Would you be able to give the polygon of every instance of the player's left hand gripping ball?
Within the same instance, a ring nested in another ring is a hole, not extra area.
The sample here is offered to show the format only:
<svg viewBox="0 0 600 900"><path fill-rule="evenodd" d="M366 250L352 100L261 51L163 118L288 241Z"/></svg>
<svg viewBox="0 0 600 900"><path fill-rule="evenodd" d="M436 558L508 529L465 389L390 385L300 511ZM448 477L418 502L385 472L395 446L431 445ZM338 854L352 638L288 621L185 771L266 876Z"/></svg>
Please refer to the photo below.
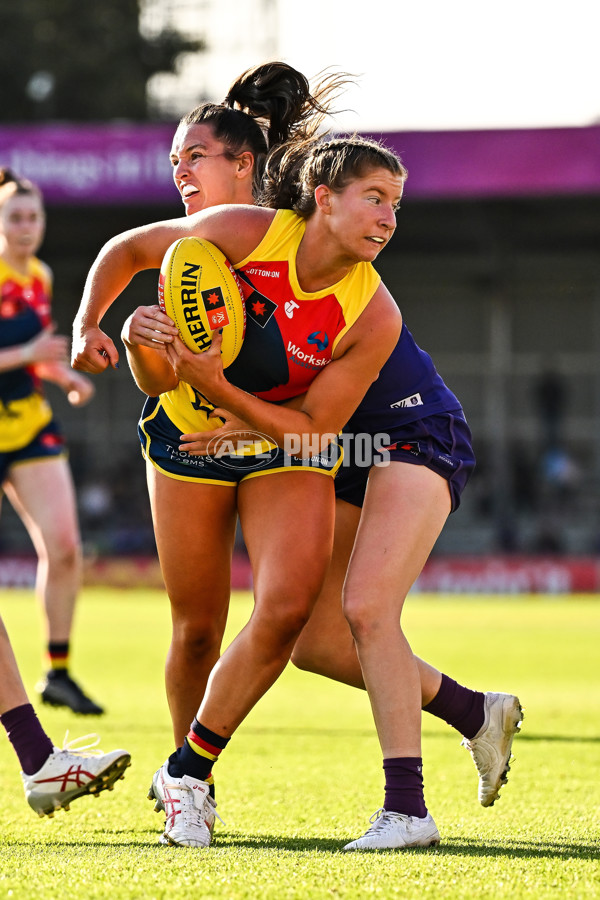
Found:
<svg viewBox="0 0 600 900"><path fill-rule="evenodd" d="M237 276L231 264L220 250L210 242L193 237L185 237L173 243L164 256L159 279L159 303L164 312L172 319L179 330L182 340L191 351L198 353L207 350L211 344L213 331L222 330L221 354L224 369L236 359L244 339L246 319L245 305Z"/></svg>

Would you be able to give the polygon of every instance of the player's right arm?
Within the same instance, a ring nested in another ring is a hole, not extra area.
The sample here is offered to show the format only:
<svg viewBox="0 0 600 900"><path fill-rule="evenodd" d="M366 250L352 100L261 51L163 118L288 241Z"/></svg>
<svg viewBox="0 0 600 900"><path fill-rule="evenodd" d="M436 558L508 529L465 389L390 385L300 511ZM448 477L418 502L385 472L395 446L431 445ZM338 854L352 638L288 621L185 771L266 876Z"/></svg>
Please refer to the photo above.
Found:
<svg viewBox="0 0 600 900"><path fill-rule="evenodd" d="M275 213L271 210L249 206L223 207L209 209L190 216L156 223L125 232L112 239L103 247L88 274L80 306L73 325L72 367L76 369L93 373L103 372L109 365L116 367L119 355L114 343L100 328L100 322L111 305L127 286L135 274L146 269L160 268L165 253L174 241L191 235L211 241L221 249L233 264L249 255L263 237Z"/></svg>
<svg viewBox="0 0 600 900"><path fill-rule="evenodd" d="M168 228L159 227L170 223L159 223L159 225L135 229L117 236L104 245L88 274L80 306L73 324L72 367L78 370L94 373L103 372L109 365L117 367L119 356L115 343L100 329L100 321L114 301L125 289L135 274L149 268L160 268L162 258L160 249L169 247Z"/></svg>

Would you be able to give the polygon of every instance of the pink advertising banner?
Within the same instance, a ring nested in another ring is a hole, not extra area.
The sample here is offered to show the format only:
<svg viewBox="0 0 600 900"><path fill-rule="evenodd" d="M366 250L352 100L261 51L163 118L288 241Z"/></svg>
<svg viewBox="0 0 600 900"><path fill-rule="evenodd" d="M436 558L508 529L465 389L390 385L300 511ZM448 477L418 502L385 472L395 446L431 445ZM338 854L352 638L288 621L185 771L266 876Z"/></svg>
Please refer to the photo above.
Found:
<svg viewBox="0 0 600 900"><path fill-rule="evenodd" d="M600 126L581 128L447 132L397 132L372 135L400 153L410 171L405 196L416 199L487 198L600 194ZM0 164L36 181L43 190L48 204L133 204L177 202L168 159L175 124L112 124L84 125L49 123L35 126L0 126Z"/></svg>
<svg viewBox="0 0 600 900"><path fill-rule="evenodd" d="M98 125L46 124L38 126L0 126L0 166L8 166L17 174L30 178L40 186L48 203L63 204L139 204L177 201L177 195L173 186L169 155L174 128L171 124L143 125L121 124Z"/></svg>
<svg viewBox="0 0 600 900"><path fill-rule="evenodd" d="M439 557L433 556L426 564L413 589L414 594L512 595L519 596L535 594L558 595L598 594L600 590L600 562L594 557L514 557L510 556L454 557ZM84 559L83 577L85 585L105 585L128 587L133 585L162 588L164 584L156 557L94 557ZM0 587L34 587L37 558L30 556L3 556L0 560ZM245 553L234 554L232 566L232 587L239 590L252 589L252 572Z"/></svg>
<svg viewBox="0 0 600 900"><path fill-rule="evenodd" d="M410 172L406 190L413 196L432 198L468 198L600 194L600 126L583 128L488 131L398 133L379 135L401 155Z"/></svg>

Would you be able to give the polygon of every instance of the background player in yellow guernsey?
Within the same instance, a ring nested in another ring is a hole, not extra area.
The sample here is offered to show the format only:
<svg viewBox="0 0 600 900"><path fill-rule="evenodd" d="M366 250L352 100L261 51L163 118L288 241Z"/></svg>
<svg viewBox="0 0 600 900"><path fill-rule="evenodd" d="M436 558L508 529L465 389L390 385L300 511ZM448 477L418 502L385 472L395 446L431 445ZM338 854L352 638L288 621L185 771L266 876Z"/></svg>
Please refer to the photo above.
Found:
<svg viewBox="0 0 600 900"><path fill-rule="evenodd" d="M38 556L37 594L45 614L47 637L48 673L38 688L45 703L68 707L79 714L101 714L103 709L88 697L69 673L70 640L76 599L80 584L81 550L73 483L66 456L65 441L42 390L42 379L53 382L62 388L73 405L82 405L90 400L94 392L91 381L68 367L68 338L54 334L51 317L51 272L35 255L44 237L45 218L41 193L32 182L15 177L8 169L0 171L0 497L5 493L28 530Z"/></svg>

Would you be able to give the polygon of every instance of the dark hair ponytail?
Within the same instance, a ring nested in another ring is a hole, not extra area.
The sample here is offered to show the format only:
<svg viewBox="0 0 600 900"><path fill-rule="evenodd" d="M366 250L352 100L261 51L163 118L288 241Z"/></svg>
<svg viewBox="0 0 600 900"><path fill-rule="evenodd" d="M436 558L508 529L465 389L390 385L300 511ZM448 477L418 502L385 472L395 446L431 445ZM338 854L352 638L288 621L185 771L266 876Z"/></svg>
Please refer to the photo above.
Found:
<svg viewBox="0 0 600 900"><path fill-rule="evenodd" d="M233 82L222 104L204 103L181 118L180 125L207 123L212 128L215 138L223 143L229 156L234 158L244 151L252 152L255 160L254 179L255 195L260 192L265 160L269 151L290 140L303 141L312 138L318 131L323 120L330 112L330 105L348 80L343 76L322 77L312 92L307 77L287 63L276 61L257 65L247 70Z"/></svg>
<svg viewBox="0 0 600 900"><path fill-rule="evenodd" d="M266 133L268 148L270 150L287 141L294 135L308 136L314 134L329 111L330 102L339 92L345 82L344 76L334 76L321 80L312 94L308 79L300 72L284 62L271 62L248 69L231 85L224 104L242 110L255 119L261 120Z"/></svg>

